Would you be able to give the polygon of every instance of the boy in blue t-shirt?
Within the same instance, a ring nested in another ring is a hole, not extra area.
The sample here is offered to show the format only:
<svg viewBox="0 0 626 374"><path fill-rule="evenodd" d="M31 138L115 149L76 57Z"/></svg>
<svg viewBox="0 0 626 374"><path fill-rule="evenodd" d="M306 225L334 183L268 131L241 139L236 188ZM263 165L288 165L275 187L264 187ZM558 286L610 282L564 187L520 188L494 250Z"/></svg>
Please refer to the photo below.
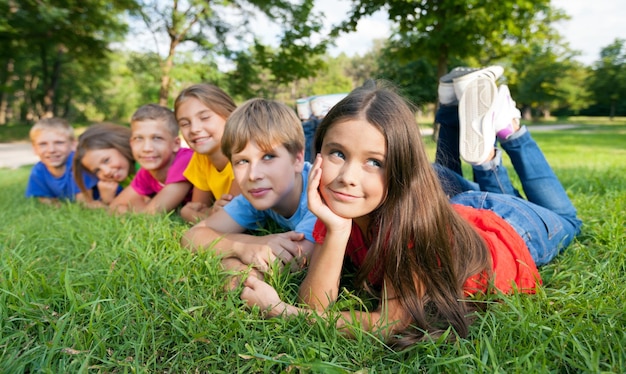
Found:
<svg viewBox="0 0 626 374"><path fill-rule="evenodd" d="M60 200L83 201L83 196L73 177L72 164L76 142L73 129L68 122L60 118L46 118L38 121L31 129L29 134L35 154L41 159L31 170L25 193L25 197L37 197L42 203L57 204ZM83 175L84 181L86 187L92 198L97 198L97 178L87 175Z"/></svg>
<svg viewBox="0 0 626 374"><path fill-rule="evenodd" d="M311 164L304 160L304 134L300 121L292 109L278 102L261 99L251 99L234 111L227 120L221 143L222 151L231 161L236 180L242 192L221 209L186 232L182 241L183 245L192 250L210 249L223 256L222 264L228 270L246 270L253 264L253 274L262 279L262 272L266 272L276 259L294 268L305 266L307 257L315 246L312 233L316 218L309 210L307 204L307 184ZM288 232L258 236L250 234L245 231L262 229L268 220L275 222Z"/></svg>

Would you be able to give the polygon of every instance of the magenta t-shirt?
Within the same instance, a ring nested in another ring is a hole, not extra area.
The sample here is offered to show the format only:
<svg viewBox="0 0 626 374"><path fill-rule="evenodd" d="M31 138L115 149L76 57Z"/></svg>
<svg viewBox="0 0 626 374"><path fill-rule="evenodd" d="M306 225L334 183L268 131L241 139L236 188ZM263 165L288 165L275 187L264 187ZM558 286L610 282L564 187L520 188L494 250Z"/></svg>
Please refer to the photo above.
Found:
<svg viewBox="0 0 626 374"><path fill-rule="evenodd" d="M182 182L188 180L182 175L187 166L194 152L188 148L180 148L180 150L176 153L175 158L167 173L165 184L163 184L153 177L147 170L140 168L130 185L135 191L141 195L147 196L151 196L157 193L163 189L164 185L174 183ZM191 195L192 188L185 200L188 201Z"/></svg>

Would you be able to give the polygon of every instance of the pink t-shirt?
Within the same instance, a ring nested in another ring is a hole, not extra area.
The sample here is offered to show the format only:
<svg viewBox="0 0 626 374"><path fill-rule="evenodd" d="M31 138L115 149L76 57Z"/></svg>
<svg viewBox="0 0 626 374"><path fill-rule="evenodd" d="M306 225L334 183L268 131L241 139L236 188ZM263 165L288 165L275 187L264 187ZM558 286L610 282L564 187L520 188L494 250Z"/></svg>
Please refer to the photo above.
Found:
<svg viewBox="0 0 626 374"><path fill-rule="evenodd" d="M140 168L130 185L135 191L141 195L148 196L152 196L163 189L164 185L174 183L182 182L188 180L182 175L187 166L194 152L188 148L181 148L176 154L174 160L167 173L165 184L163 184L153 177L147 170ZM191 188L188 195L185 199L185 202L190 200L191 192Z"/></svg>

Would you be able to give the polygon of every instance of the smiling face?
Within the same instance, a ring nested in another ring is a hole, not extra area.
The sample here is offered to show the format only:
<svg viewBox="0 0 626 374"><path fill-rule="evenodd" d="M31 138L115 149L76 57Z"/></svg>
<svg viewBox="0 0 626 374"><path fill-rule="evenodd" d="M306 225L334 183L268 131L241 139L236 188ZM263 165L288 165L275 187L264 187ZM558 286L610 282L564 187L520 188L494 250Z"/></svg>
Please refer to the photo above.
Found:
<svg viewBox="0 0 626 374"><path fill-rule="evenodd" d="M130 170L130 163L126 157L115 148L107 148L103 149L94 149L86 151L82 159L82 165L100 180L105 181L112 181L120 183L128 177Z"/></svg>
<svg viewBox="0 0 626 374"><path fill-rule="evenodd" d="M347 218L353 218L358 223L359 219L367 220L367 215L379 207L386 195L385 169L386 143L381 132L363 119L340 121L332 125L325 134L321 147L322 165L322 173L319 190L324 200L331 210L340 216Z"/></svg>
<svg viewBox="0 0 626 374"><path fill-rule="evenodd" d="M298 207L302 190L302 179L301 175L304 165L304 156L302 151L295 157L282 145L273 147L271 151L265 151L259 148L255 141L250 141L243 150L232 155L231 160L236 180L240 187L243 195L257 210L264 210L271 209L285 217L293 216Z"/></svg>
<svg viewBox="0 0 626 374"><path fill-rule="evenodd" d="M130 140L130 144L134 158L142 167L150 172L156 172L162 170L167 170L173 159L175 154L180 148L180 140L178 136L173 136L163 121L157 120L144 120L140 121L135 121L131 124L132 134Z"/></svg>
<svg viewBox="0 0 626 374"><path fill-rule="evenodd" d="M180 103L176 110L176 118L183 136L188 145L196 152L201 154L210 155L219 150L222 136L226 120L206 106L200 101L194 97L190 97Z"/></svg>
<svg viewBox="0 0 626 374"><path fill-rule="evenodd" d="M34 137L33 146L34 151L41 161L52 174L56 176L62 175L65 171L65 164L70 154L75 148L75 142L66 135L68 134L61 131L51 130L40 130L38 134Z"/></svg>

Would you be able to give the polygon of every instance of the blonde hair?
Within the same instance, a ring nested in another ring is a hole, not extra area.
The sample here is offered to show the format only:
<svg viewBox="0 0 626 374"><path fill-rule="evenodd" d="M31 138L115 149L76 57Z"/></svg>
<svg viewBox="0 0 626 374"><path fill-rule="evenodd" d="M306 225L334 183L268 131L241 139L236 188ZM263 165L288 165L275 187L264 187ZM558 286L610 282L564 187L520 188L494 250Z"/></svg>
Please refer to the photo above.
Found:
<svg viewBox="0 0 626 374"><path fill-rule="evenodd" d="M295 156L304 149L304 134L301 122L294 110L282 103L263 99L250 99L233 112L226 122L221 144L222 152L230 159L233 153L237 153L244 149L249 142L254 141L262 150L269 151L278 144L283 145L291 155Z"/></svg>
<svg viewBox="0 0 626 374"><path fill-rule="evenodd" d="M55 131L60 132L66 134L70 141L75 141L75 136L73 127L64 119L56 117L51 118L47 118L41 119L35 123L29 132L30 141L34 143L37 136L43 131Z"/></svg>
<svg viewBox="0 0 626 374"><path fill-rule="evenodd" d="M165 107L155 104L147 104L138 108L132 116L131 119L131 123L149 120L161 121L165 124L167 129L174 137L178 136L179 128L173 111Z"/></svg>

